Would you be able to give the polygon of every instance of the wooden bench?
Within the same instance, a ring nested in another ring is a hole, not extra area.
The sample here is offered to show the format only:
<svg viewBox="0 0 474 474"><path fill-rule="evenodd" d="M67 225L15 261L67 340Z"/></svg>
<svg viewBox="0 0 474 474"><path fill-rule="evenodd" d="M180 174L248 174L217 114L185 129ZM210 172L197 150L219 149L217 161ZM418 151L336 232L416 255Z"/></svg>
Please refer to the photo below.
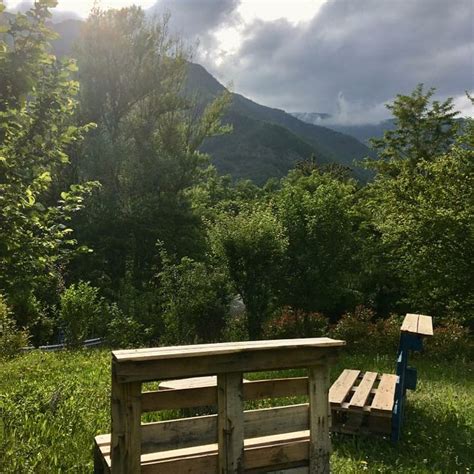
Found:
<svg viewBox="0 0 474 474"><path fill-rule="evenodd" d="M258 472L329 473L330 441L329 435L330 413L328 396L329 386L329 370L344 342L326 338L305 339L215 344L121 351L112 352L112 399L111 434L96 436L95 441L94 465L96 473L186 473L190 474ZM150 423L141 423L142 413L168 409L191 408L201 406L217 406L217 414ZM217 385L202 382L197 385L142 392L143 382L169 380L217 375ZM243 373L250 372L286 369L307 367L308 377L251 381L243 383ZM307 395L309 403L244 411L244 401L297 395Z"/></svg>
<svg viewBox="0 0 474 474"><path fill-rule="evenodd" d="M408 367L409 350L418 351L422 350L422 338L433 335L432 320L430 316L411 314L407 314L402 325L396 368L396 374L380 374L373 372L362 372L358 370L347 369L343 371L330 389L329 396L333 418L332 430L347 433L354 433L367 431L391 435L392 441L398 441L400 437L407 389L416 389L417 375L416 369Z"/></svg>

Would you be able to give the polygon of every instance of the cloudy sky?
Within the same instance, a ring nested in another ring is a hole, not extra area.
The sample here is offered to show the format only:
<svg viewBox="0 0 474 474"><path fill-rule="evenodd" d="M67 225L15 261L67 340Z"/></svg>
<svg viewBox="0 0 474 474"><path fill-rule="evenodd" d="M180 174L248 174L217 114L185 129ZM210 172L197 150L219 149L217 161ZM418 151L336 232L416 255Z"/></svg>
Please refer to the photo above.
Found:
<svg viewBox="0 0 474 474"><path fill-rule="evenodd" d="M332 113L339 122L365 123L375 122L388 116L384 105L398 93L408 93L420 82L437 88L439 98L452 96L464 115L474 115L473 110L463 92L474 90L474 0L157 0L138 0L134 2L157 12L170 11L173 28L180 33L192 44L199 43L194 60L203 63L224 85L232 82L234 90L260 103L290 111L321 112ZM94 1L59 0L59 10L71 11L80 16L86 16ZM102 0L102 7L121 7L134 3L129 0ZM10 0L7 4L12 7L21 2Z"/></svg>

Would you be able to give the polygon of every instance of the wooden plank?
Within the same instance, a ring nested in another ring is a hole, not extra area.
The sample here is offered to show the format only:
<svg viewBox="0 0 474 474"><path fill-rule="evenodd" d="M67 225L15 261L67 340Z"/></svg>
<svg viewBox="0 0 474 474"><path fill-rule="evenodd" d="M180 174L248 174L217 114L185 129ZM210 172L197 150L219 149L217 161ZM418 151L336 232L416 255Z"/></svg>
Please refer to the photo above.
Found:
<svg viewBox="0 0 474 474"><path fill-rule="evenodd" d="M432 318L431 316L423 315L419 315L418 326L418 332L420 335L427 336L433 336L433 331Z"/></svg>
<svg viewBox="0 0 474 474"><path fill-rule="evenodd" d="M218 413L218 461L219 473L224 474L243 473L244 467L244 443L243 382L242 373L220 374L217 379Z"/></svg>
<svg viewBox="0 0 474 474"><path fill-rule="evenodd" d="M142 429L142 453L147 453L192 447L200 444L205 445L217 442L217 415L207 415L203 416L143 424ZM309 425L309 404L303 404L243 411L245 439L292 432L296 432L308 429Z"/></svg>
<svg viewBox="0 0 474 474"><path fill-rule="evenodd" d="M408 313L405 317L400 331L413 333L418 334L424 336L433 336L432 316L413 314Z"/></svg>
<svg viewBox="0 0 474 474"><path fill-rule="evenodd" d="M358 377L360 373L360 370L345 369L331 387L329 393L329 399L331 404L342 404L344 400L350 391Z"/></svg>
<svg viewBox="0 0 474 474"><path fill-rule="evenodd" d="M244 454L244 462L246 470L259 469L267 468L266 471L273 466L279 467L290 464L300 463L304 463L308 461L309 443L307 439L298 439L294 441L277 443L267 442L260 446L247 445ZM199 454L191 456L181 456L167 459L144 461L142 463L141 474L168 474L172 472L174 474L201 474L218 473L218 455L216 451L203 454Z"/></svg>
<svg viewBox="0 0 474 474"><path fill-rule="evenodd" d="M371 411L376 411L391 412L393 408L394 402L395 389L398 377L397 375L391 374L382 374L382 377L371 405Z"/></svg>
<svg viewBox="0 0 474 474"><path fill-rule="evenodd" d="M175 346L129 350L120 350L112 352L114 358L119 362L129 361L150 360L179 358L200 357L208 355L214 355L244 353L250 351L263 351L275 349L288 349L293 350L313 347L340 347L345 345L345 341L322 337L323 338L310 338L278 340L251 341L224 343Z"/></svg>
<svg viewBox="0 0 474 474"><path fill-rule="evenodd" d="M217 393L215 385L214 387L201 387L181 389L172 389L144 392L142 394L142 408L143 412L147 412L168 409L189 408L196 407L217 405ZM294 377L296 378L274 379L251 381L244 380L244 400L255 400L259 399L307 395L308 391L308 377Z"/></svg>
<svg viewBox="0 0 474 474"><path fill-rule="evenodd" d="M329 463L331 447L329 435L330 419L330 413L328 397L329 387L329 366L327 364L314 366L309 369L309 388L310 410L310 443L309 466L309 471L311 474L330 473L330 467Z"/></svg>
<svg viewBox="0 0 474 474"><path fill-rule="evenodd" d="M112 387L111 391L112 415L111 423L112 429L111 437L112 441L112 449L111 453L112 465L111 470L112 474L125 474L133 472L139 472L140 466L141 438L141 430L140 426L141 420L141 383L137 382L122 384L117 381L116 372L116 367L113 361L112 368Z"/></svg>
<svg viewBox="0 0 474 474"><path fill-rule="evenodd" d="M117 365L118 380L121 382L163 380L175 378L212 375L235 372L252 372L262 370L277 370L289 368L301 368L313 365L323 357L329 360L336 359L338 354L338 347L321 347L315 346L289 351L285 349L248 351L242 352L195 357L191 359L174 358L168 359L157 359L134 361L124 361Z"/></svg>
<svg viewBox="0 0 474 474"><path fill-rule="evenodd" d="M374 372L366 372L364 375L362 380L359 385L356 389L349 403L349 407L353 409L357 409L362 410L365 405L375 383L378 374Z"/></svg>
<svg viewBox="0 0 474 474"><path fill-rule="evenodd" d="M159 389L172 389L176 390L180 389L193 388L208 387L217 386L217 376L208 376L206 377L196 377L174 380L170 380L162 381L159 385Z"/></svg>

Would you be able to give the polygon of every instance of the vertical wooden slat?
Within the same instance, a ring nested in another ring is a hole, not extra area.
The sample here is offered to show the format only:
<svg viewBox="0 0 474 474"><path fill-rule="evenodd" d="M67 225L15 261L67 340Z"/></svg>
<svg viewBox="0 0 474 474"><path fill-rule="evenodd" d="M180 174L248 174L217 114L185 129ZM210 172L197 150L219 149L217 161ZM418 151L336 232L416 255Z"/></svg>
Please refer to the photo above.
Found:
<svg viewBox="0 0 474 474"><path fill-rule="evenodd" d="M326 363L308 368L309 374L309 392L310 414L310 453L309 472L312 474L330 473L330 466L329 462L331 447L329 435L330 419L330 411L328 399L329 385L329 367Z"/></svg>
<svg viewBox="0 0 474 474"><path fill-rule="evenodd" d="M218 452L219 474L227 474L242 473L244 469L244 448L243 385L242 373L230 373L226 374L218 375L217 383L218 395Z"/></svg>
<svg viewBox="0 0 474 474"><path fill-rule="evenodd" d="M140 472L141 436L141 382L119 383L117 379L115 363L112 361L112 416L111 423L112 427L111 436L111 470L112 474L127 474Z"/></svg>

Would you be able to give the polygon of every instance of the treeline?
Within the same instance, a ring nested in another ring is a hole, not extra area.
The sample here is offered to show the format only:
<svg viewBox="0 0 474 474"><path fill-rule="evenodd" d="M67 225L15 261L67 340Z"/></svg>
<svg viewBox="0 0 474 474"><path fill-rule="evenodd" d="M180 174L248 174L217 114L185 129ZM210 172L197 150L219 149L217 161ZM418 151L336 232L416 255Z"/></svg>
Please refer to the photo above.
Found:
<svg viewBox="0 0 474 474"><path fill-rule="evenodd" d="M218 175L209 158L198 150L206 138L232 131L220 120L231 97L192 97L185 79L189 53L179 39L169 34L166 19L148 20L140 8L93 12L86 23L72 60L58 59L51 52L52 33L47 24L55 0L39 0L30 11L0 22L0 203L0 313L4 335L13 333L12 321L28 331L35 345L64 337L73 345L90 336L104 336L115 346L186 343L267 336L269 327L289 311L300 316L300 335L313 335L316 312L334 321L363 304L383 319L392 313L421 312L469 326L473 319L472 269L473 259L473 168L474 126L470 119L459 121L451 100L439 102L420 85L410 95L398 95L390 107L397 127L372 143L380 159L365 161L376 175L367 186L352 179L349 171L338 167L319 167L313 158L301 163L281 181L271 180L264 187ZM230 309L242 299L243 304L238 315Z"/></svg>

